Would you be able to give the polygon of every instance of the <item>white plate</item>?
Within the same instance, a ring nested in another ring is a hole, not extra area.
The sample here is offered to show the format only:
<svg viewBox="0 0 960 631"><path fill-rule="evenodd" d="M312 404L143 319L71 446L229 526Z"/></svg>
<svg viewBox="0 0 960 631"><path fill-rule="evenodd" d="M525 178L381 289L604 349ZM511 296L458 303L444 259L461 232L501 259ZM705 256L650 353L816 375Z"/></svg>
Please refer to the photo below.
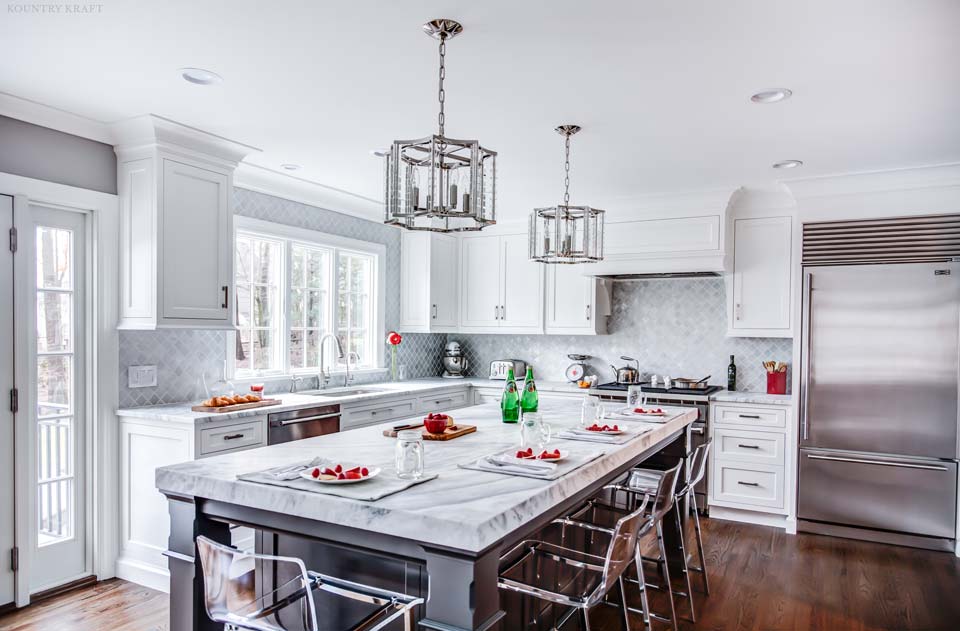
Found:
<svg viewBox="0 0 960 631"><path fill-rule="evenodd" d="M369 473L368 475L358 479L346 479L342 480L336 479L323 479L323 477L313 478L312 471L317 467L313 467L300 473L301 478L314 482L324 484L349 484L361 482L374 478L383 470L379 467L368 467ZM351 469L359 465L354 465L346 466L341 463L345 471ZM321 471L324 466L320 467Z"/></svg>
<svg viewBox="0 0 960 631"><path fill-rule="evenodd" d="M515 458L521 462L530 461L553 462L558 462L563 460L570 455L568 451L559 448L560 456L557 458L543 459L539 458L537 453L534 457L519 459L521 458ZM516 450L505 452L507 455L516 456L516 452L520 450L516 448ZM552 453L555 449L542 449L541 452L545 450Z"/></svg>
<svg viewBox="0 0 960 631"><path fill-rule="evenodd" d="M612 435L619 435L624 433L624 430L614 430L598 431L590 430L584 427L581 431L588 432L591 434Z"/></svg>

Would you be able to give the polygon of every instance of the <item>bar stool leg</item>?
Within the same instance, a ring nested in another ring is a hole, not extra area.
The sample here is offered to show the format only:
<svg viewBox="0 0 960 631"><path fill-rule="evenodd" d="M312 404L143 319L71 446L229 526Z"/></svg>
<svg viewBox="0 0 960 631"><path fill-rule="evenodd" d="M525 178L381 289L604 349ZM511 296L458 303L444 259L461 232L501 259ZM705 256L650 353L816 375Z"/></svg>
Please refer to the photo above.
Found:
<svg viewBox="0 0 960 631"><path fill-rule="evenodd" d="M656 531L660 555L660 561L657 563L661 565L664 577L665 589L669 599L671 615L671 622L673 631L678 631L677 618L672 586L663 535L662 521L658 521L656 525Z"/></svg>
<svg viewBox="0 0 960 631"><path fill-rule="evenodd" d="M635 554L635 564L637 572L638 585L640 589L642 613L643 617L644 627L646 631L652 631L652 624L650 615L650 611L643 567L643 561L640 546L640 542L638 538Z"/></svg>
<svg viewBox="0 0 960 631"><path fill-rule="evenodd" d="M591 629L589 618L589 613L587 608L581 608L583 616L584 626L584 631L590 631Z"/></svg>
<svg viewBox="0 0 960 631"><path fill-rule="evenodd" d="M710 593L705 558L699 513L696 497L695 493L691 493L692 497L692 501L694 518L695 533L697 541L698 554L700 565L697 571L701 574L703 582L704 592L708 597Z"/></svg>
<svg viewBox="0 0 960 631"><path fill-rule="evenodd" d="M687 561L687 554L685 546L684 526L682 516L681 506L682 502L674 502L679 532L679 543L682 560L681 568L686 585L686 596L689 605L691 616L691 621L695 623L696 619L695 612L690 574Z"/></svg>

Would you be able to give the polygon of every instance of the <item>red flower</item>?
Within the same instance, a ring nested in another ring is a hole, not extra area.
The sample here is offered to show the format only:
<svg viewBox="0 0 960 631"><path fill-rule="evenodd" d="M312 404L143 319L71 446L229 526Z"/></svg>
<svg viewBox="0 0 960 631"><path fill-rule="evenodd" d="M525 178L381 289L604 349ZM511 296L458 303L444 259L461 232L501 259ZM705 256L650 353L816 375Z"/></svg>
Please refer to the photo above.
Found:
<svg viewBox="0 0 960 631"><path fill-rule="evenodd" d="M402 336L398 333L394 331L390 331L387 336L387 343L391 345L395 346L399 345L402 341Z"/></svg>

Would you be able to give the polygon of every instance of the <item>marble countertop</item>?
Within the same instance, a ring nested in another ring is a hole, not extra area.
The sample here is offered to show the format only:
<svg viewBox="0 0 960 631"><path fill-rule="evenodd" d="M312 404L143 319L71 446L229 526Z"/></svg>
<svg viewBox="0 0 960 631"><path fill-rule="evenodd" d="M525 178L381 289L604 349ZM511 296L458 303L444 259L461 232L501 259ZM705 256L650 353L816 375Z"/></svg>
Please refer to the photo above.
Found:
<svg viewBox="0 0 960 631"><path fill-rule="evenodd" d="M391 423L163 467L156 470L156 488L170 493L210 499L418 540L428 531L433 543L471 552L479 552L587 486L633 460L656 443L695 421L696 409L673 408L677 416L622 446L554 439L549 447L561 446L574 454L600 451L604 455L557 480L549 481L462 469L459 465L519 444L519 426L502 424L497 404L485 404L452 411L458 423L477 425L479 431L451 441L425 443L426 471L439 477L373 503L236 480L238 475L322 457L340 458L384 467L383 475L394 475L393 459L396 440L382 436L382 430ZM579 401L541 405L541 412L554 431L578 425ZM623 425L642 425L631 421Z"/></svg>
<svg viewBox="0 0 960 631"><path fill-rule="evenodd" d="M792 406L794 398L792 394L784 395L775 395L759 392L733 392L724 390L713 394L709 397L711 401L727 403L735 403L765 405Z"/></svg>

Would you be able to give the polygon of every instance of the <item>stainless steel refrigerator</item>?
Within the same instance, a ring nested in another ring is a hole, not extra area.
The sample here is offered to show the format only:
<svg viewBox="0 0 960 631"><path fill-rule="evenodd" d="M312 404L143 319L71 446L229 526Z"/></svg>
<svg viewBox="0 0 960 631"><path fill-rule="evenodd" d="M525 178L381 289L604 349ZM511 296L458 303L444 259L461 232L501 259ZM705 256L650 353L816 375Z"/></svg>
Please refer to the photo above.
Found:
<svg viewBox="0 0 960 631"><path fill-rule="evenodd" d="M956 537L958 444L958 384L960 380L960 263L939 263L814 266L804 267L798 508L799 530L937 549L953 549Z"/></svg>

